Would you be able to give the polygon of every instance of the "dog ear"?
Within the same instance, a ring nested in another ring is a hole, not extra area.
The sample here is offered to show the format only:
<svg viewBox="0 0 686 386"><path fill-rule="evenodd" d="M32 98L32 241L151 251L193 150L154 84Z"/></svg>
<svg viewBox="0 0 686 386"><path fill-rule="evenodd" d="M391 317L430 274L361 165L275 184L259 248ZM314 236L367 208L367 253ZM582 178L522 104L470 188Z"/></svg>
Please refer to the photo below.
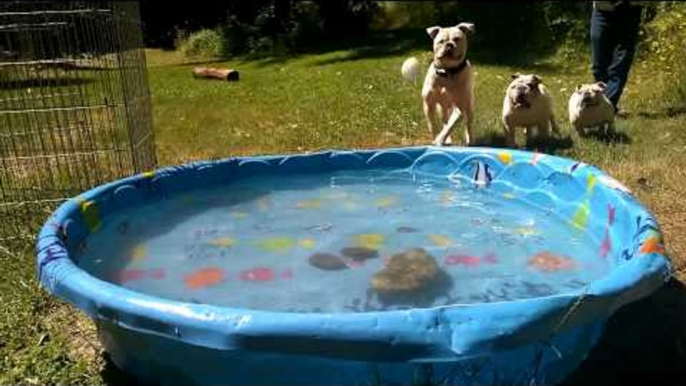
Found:
<svg viewBox="0 0 686 386"><path fill-rule="evenodd" d="M597 82L596 81L596 86L600 88L603 92L607 88L607 84L601 81Z"/></svg>
<svg viewBox="0 0 686 386"><path fill-rule="evenodd" d="M583 86L582 84L578 84L576 87L575 91L579 91L582 87Z"/></svg>
<svg viewBox="0 0 686 386"><path fill-rule="evenodd" d="M473 23L463 22L464 23L459 23L456 27L465 33L474 33L474 31L475 27Z"/></svg>
<svg viewBox="0 0 686 386"><path fill-rule="evenodd" d="M521 75L521 74L517 72L517 73L512 74L511 77L512 80L519 78Z"/></svg>
<svg viewBox="0 0 686 386"><path fill-rule="evenodd" d="M542 83L542 79L537 75L534 74L532 77L532 78L534 82L534 83L538 84Z"/></svg>
<svg viewBox="0 0 686 386"><path fill-rule="evenodd" d="M427 32L432 39L436 39L435 38L440 31L441 29L441 27L437 26L433 26L426 29Z"/></svg>

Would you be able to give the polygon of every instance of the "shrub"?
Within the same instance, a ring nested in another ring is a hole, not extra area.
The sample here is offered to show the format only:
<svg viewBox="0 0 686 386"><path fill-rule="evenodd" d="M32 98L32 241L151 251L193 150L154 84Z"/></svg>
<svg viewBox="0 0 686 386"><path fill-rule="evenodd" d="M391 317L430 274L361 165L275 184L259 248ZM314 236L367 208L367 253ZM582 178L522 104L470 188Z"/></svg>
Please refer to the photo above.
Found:
<svg viewBox="0 0 686 386"><path fill-rule="evenodd" d="M212 29L203 29L189 35L187 38L182 40L180 46L180 50L185 57L192 59L201 59L218 58L222 56L223 48L222 35L218 30Z"/></svg>

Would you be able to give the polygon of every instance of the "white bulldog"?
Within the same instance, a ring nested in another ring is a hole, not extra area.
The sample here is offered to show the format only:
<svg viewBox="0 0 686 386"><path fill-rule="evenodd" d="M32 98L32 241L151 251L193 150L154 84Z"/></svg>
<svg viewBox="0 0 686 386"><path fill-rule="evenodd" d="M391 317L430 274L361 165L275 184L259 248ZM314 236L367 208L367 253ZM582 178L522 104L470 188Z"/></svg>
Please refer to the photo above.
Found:
<svg viewBox="0 0 686 386"><path fill-rule="evenodd" d="M534 74L523 75L516 73L511 76L512 80L507 89L503 104L502 119L508 146L516 146L515 131L516 127L524 127L528 144L533 138L533 127L537 128L537 133L540 138L548 138L550 131L550 125L556 134L560 133L554 116L552 99L542 81L540 77Z"/></svg>
<svg viewBox="0 0 686 386"><path fill-rule="evenodd" d="M450 137L454 126L463 113L465 117L465 124L464 141L466 146L472 142L472 130L474 115L473 70L471 65L466 56L467 52L467 35L473 32L475 26L471 23L461 23L453 27L445 28L437 26L427 28L427 32L433 40L433 60L427 72L422 89L423 109L429 130L434 138L434 144L440 146L452 142ZM440 110L441 120L443 126L439 133L436 121L437 110Z"/></svg>
<svg viewBox="0 0 686 386"><path fill-rule="evenodd" d="M589 128L606 128L610 130L614 130L614 118L615 114L614 109L611 103L604 93L607 86L602 82L598 82L593 84L582 84L577 86L576 90L570 97L568 105L569 119L571 124L580 136L586 136L585 130Z"/></svg>

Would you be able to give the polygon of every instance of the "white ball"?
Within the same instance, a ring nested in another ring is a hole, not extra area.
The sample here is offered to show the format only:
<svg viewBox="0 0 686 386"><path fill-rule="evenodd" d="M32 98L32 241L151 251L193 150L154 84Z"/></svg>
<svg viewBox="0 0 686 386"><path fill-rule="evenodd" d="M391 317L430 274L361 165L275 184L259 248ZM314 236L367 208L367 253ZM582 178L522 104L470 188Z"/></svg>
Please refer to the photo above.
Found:
<svg viewBox="0 0 686 386"><path fill-rule="evenodd" d="M410 81L415 81L418 75L419 75L420 67L419 61L414 57L410 57L403 62L401 69L402 76L406 79Z"/></svg>

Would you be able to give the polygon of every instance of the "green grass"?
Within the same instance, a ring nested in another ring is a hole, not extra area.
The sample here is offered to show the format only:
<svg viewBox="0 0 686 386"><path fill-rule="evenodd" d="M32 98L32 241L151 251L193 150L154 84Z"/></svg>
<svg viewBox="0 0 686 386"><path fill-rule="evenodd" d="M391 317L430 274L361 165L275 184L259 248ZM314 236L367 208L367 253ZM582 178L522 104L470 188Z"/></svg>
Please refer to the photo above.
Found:
<svg viewBox="0 0 686 386"><path fill-rule="evenodd" d="M239 155L302 152L333 148L367 148L427 144L431 141L421 112L420 83L412 84L401 79L399 69L403 59L413 54L426 63L429 43L426 47L416 51L401 51L376 57L353 51L337 51L288 59L240 60L210 64L235 68L241 72L241 81L233 83L194 79L191 75L192 64L186 63L179 53L148 50L149 79L152 92L158 158L161 165ZM649 73L650 63L636 63L622 105L634 115L617 123L618 129L628 141L573 140L570 146L546 146L542 150L595 164L625 183L656 215L663 228L668 249L680 280L686 277L686 202L681 198L686 190L686 115L668 116L660 98L668 86L666 80ZM110 382L92 324L79 313L53 299L37 287L30 248L16 254L0 251L0 270L4 278L0 294L0 384L15 383L37 384ZM537 72L555 98L555 108L565 136L572 132L565 116L567 98L577 84L591 80L588 53L582 52L575 63L563 67L552 60L520 67L509 67L483 63L474 57L476 72L476 140L484 145L497 144L501 136L500 114L504 89L512 72ZM681 329L686 323L683 313L664 317L682 318ZM685 333L674 338L683 346Z"/></svg>

